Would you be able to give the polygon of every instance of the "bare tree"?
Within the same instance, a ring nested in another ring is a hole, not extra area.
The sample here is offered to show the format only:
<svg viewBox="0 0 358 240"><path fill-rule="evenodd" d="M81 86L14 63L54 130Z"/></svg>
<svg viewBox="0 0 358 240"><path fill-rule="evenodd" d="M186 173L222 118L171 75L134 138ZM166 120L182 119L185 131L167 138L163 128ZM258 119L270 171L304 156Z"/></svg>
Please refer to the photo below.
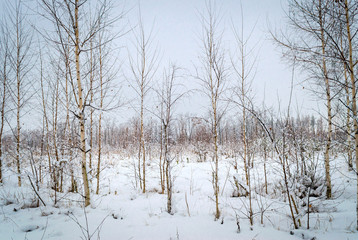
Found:
<svg viewBox="0 0 358 240"><path fill-rule="evenodd" d="M90 45L90 57L89 61L90 67L89 79L90 85L90 97L89 104L93 106L94 96L93 86L94 82L94 76L95 62L93 54L93 42L91 38ZM89 138L90 138L89 145L90 150L89 151L89 168L91 171L92 167L92 163L93 147L93 127L94 121L93 117L94 113L94 108L90 108L90 118L89 129L90 127ZM101 48L100 44L99 45Z"/></svg>
<svg viewBox="0 0 358 240"><path fill-rule="evenodd" d="M6 119L7 112L9 111L9 107L4 103L8 102L9 96L9 91L8 87L9 83L9 74L10 69L9 65L10 49L9 35L5 19L1 21L4 23L0 25L0 71L1 91L0 93L1 101L0 112L1 110L0 141L0 183L4 182L3 181L2 171L3 161L3 147L2 143L5 123Z"/></svg>
<svg viewBox="0 0 358 240"><path fill-rule="evenodd" d="M96 194L99 194L99 190L100 182L99 183L100 177L101 158L102 148L102 113L104 96L103 89L103 62L102 47L101 42L103 37L99 36L99 63L99 75L100 95L100 101L99 108L100 110L98 122L98 152L97 167L97 171L96 175L97 183Z"/></svg>
<svg viewBox="0 0 358 240"><path fill-rule="evenodd" d="M9 33L13 50L10 56L10 61L15 80L11 87L11 95L14 103L14 107L16 110L16 129L14 133L16 144L15 160L17 169L18 179L18 186L21 186L21 164L22 160L21 153L21 121L24 114L23 110L31 95L30 91L31 89L30 85L31 83L28 78L32 66L33 56L31 52L32 40L32 30L26 26L28 26L26 15L24 12L24 5L21 0L20 0L8 5L8 17L11 30Z"/></svg>
<svg viewBox="0 0 358 240"><path fill-rule="evenodd" d="M211 1L207 1L205 7L206 7L205 12L201 14L202 28L202 47L203 51L201 59L202 65L201 72L199 72L197 68L196 78L201 82L202 87L202 91L208 98L210 102L210 117L212 134L213 150L213 158L214 166L212 174L212 181L213 185L216 209L215 216L216 220L220 218L219 201L219 170L218 133L219 125L223 115L224 110L220 105L225 89L226 74L225 61L225 56L221 45L222 35L220 31L220 24L221 16L215 3Z"/></svg>
<svg viewBox="0 0 358 240"><path fill-rule="evenodd" d="M156 73L158 66L158 50L152 46L153 36L153 28L147 36L145 31L140 10L139 7L139 23L136 29L138 31L135 35L134 48L135 46L135 55L129 54L129 61L132 74L132 81L130 81L130 84L135 91L140 100L140 127L138 159L138 175L140 183L140 187L145 194L146 190L146 151L144 122L145 118L145 100L151 87L151 83Z"/></svg>
<svg viewBox="0 0 358 240"><path fill-rule="evenodd" d="M236 47L237 49L236 54L231 60L236 79L236 83L233 90L233 97L229 101L234 102L237 106L241 108L242 119L241 122L241 129L243 148L242 158L244 163L244 168L246 180L246 185L248 186L249 208L249 216L250 224L253 225L253 215L251 193L250 171L253 159L250 160L250 143L247 135L247 128L248 116L247 109L252 102L252 96L250 96L252 82L255 76L256 56L254 50L256 49L248 47L254 28L253 28L250 33L246 38L244 31L244 23L243 10L241 5L241 29L238 30L233 27L236 43Z"/></svg>
<svg viewBox="0 0 358 240"><path fill-rule="evenodd" d="M172 167L172 163L174 159L172 156L171 151L173 139L173 122L175 107L178 103L185 93L181 93L179 90L180 84L177 83L178 78L178 74L179 68L174 65L170 65L168 69L164 71L164 82L162 86L162 90L158 91L159 97L160 95L161 104L163 107L161 117L161 121L163 133L163 158L165 163L163 169L165 165L165 173L167 193L167 209L168 213L172 214L172 202L173 186Z"/></svg>
<svg viewBox="0 0 358 240"><path fill-rule="evenodd" d="M99 194L100 182L101 163L102 151L102 137L103 125L102 127L103 113L106 111L121 107L123 104L118 96L120 96L120 87L118 84L114 84L114 80L116 80L117 73L120 68L120 64L118 64L118 59L114 57L111 53L113 50L110 40L112 36L108 31L100 31L96 39L98 44L97 53L98 68L96 76L98 78L97 85L98 86L94 86L92 91L99 96L94 100L97 100L96 107L94 102L91 106L98 111L98 132L97 141L98 145L97 158L97 164L96 177L97 181L96 194ZM106 19L103 19L103 24L105 24ZM121 13L121 18L124 13Z"/></svg>

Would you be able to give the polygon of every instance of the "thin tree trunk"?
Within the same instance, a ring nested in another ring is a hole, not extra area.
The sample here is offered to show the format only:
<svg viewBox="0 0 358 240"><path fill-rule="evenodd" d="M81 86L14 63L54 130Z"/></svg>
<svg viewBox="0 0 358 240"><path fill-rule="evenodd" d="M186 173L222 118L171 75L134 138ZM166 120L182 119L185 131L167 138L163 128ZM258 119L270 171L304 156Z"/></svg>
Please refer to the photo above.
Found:
<svg viewBox="0 0 358 240"><path fill-rule="evenodd" d="M96 176L97 182L96 194L99 194L100 178L100 168L101 164L102 142L102 137L101 130L102 132L101 124L102 114L100 113L99 117L98 138L98 157L97 168L97 172Z"/></svg>
<svg viewBox="0 0 358 240"><path fill-rule="evenodd" d="M43 110L43 124L46 130L46 135L45 133L46 139L46 152L48 160L48 168L49 172L55 186L55 177L52 173L51 155L50 150L50 135L48 119L46 105L45 98L46 100L44 87L43 80L43 65L41 51L40 53L40 77L41 91Z"/></svg>
<svg viewBox="0 0 358 240"><path fill-rule="evenodd" d="M102 148L101 144L102 140L101 141L102 135L101 136L102 127L101 122L102 118L103 98L104 98L103 93L103 72L102 57L102 53L101 40L99 43L100 47L99 48L99 61L100 73L99 77L100 83L100 107L98 133L98 152L97 171L96 177L97 179L97 185L96 194L99 194L100 178L101 158L101 154Z"/></svg>
<svg viewBox="0 0 358 240"><path fill-rule="evenodd" d="M268 190L267 189L268 187L267 184L268 186L267 181L267 173L266 169L267 155L267 150L266 143L263 144L265 144L264 147L264 171L265 187L265 193L268 194Z"/></svg>
<svg viewBox="0 0 358 240"><path fill-rule="evenodd" d="M284 176L284 180L287 196L288 201L289 203L290 211L292 219L294 226L295 229L298 229L298 225L297 225L295 216L293 210L293 204L291 199L291 195L289 190L287 174L286 165L287 161L285 161L286 156L285 158L286 153L283 149L282 158L279 156L280 161L281 159L282 168ZM283 144L282 144L285 149L285 137L284 135Z"/></svg>
<svg viewBox="0 0 358 240"><path fill-rule="evenodd" d="M55 191L61 191L59 188L59 164L59 156L57 144L57 131L58 111L58 106L59 94L58 90L59 86L59 79L57 79L56 82L55 93L54 98L55 96L55 103L53 121L53 144L55 155L56 163L58 164L55 164L54 173Z"/></svg>
<svg viewBox="0 0 358 240"><path fill-rule="evenodd" d="M2 157L3 153L2 152L2 139L4 127L5 115L5 109L6 93L7 75L7 48L5 51L3 70L3 92L1 108L1 117L0 136L0 183L2 183L3 182L2 171L3 158Z"/></svg>
<svg viewBox="0 0 358 240"><path fill-rule="evenodd" d="M141 172L141 166L142 150L142 140L141 127L140 125L139 141L138 158L138 178L140 185L140 189L143 189L142 177L140 176L142 175Z"/></svg>
<svg viewBox="0 0 358 240"><path fill-rule="evenodd" d="M351 34L349 13L348 2L349 1L345 0L344 5L345 5L346 27L348 40L349 50L349 69L351 82L352 92L352 111L354 127L355 145L355 153L356 171L358 171L358 129L357 114L356 93L355 75L354 72L353 51ZM357 176L357 186L356 199L357 197L356 206L356 213L357 217L356 221L356 228L358 231L358 173Z"/></svg>
<svg viewBox="0 0 358 240"><path fill-rule="evenodd" d="M164 194L165 190L165 182L163 169L162 165L163 165L163 134L163 124L161 124L160 137L160 155L159 164L160 178L162 194ZM160 110L163 111L163 109ZM161 107L163 108L162 105Z"/></svg>
<svg viewBox="0 0 358 240"><path fill-rule="evenodd" d="M325 41L323 20L322 11L322 0L319 0L319 21L320 25L321 41L321 48L323 57L322 62L323 71L325 83L327 105L328 135L325 152L324 154L325 162L326 187L326 199L330 199L332 195L332 189L330 171L330 152L329 154L331 144L332 132L332 125L331 100L330 87L327 69L326 65L325 52L325 48L326 44Z"/></svg>
<svg viewBox="0 0 358 240"><path fill-rule="evenodd" d="M243 140L244 148L243 160L244 162L244 167L246 182L247 185L249 185L249 179L248 168L250 167L248 162L247 155L247 147L246 130L246 116L245 105L245 101L244 90L242 90L242 99L243 109L242 111L243 115L242 122L243 120L242 127ZM242 87L244 87L244 80L242 80Z"/></svg>
<svg viewBox="0 0 358 240"><path fill-rule="evenodd" d="M75 40L75 47L76 75L77 79L78 101L78 107L79 113L78 113L80 128L80 139L81 143L82 161L82 173L84 188L85 207L90 205L90 194L88 178L87 174L86 157L86 146L85 129L84 108L82 94L82 86L80 73L80 69L79 58L80 54L79 45L80 47L79 37L78 20L79 22L78 16L79 0L75 0L75 18L74 22Z"/></svg>
<svg viewBox="0 0 358 240"><path fill-rule="evenodd" d="M348 170L351 171L353 170L353 152L351 146L352 142L352 138L351 133L352 135L351 126L351 122L350 117L351 113L349 108L347 108L346 126L347 136L347 150L348 166ZM345 63L344 65L344 73L345 81L346 101L346 105L349 106L350 104L350 98L349 81L347 73L347 67Z"/></svg>
<svg viewBox="0 0 358 240"><path fill-rule="evenodd" d="M91 171L92 167L92 156L93 150L92 152L93 144L93 109L91 105L90 114L90 141L89 145L90 149L89 154L89 168ZM93 70L94 72L93 65L93 56L92 41L90 41L90 104L92 104L94 95L93 92ZM101 56L100 57L101 59Z"/></svg>
<svg viewBox="0 0 358 240"><path fill-rule="evenodd" d="M215 201L216 209L215 218L218 219L220 218L219 201L219 190L218 175L219 169L218 160L219 162L218 155L218 147L217 124L217 109L216 100L214 103L213 101L214 119L214 159L215 163L214 182L214 189Z"/></svg>
<svg viewBox="0 0 358 240"><path fill-rule="evenodd" d="M16 61L17 59L16 65L16 69L17 89L17 108L16 106L17 111L16 115L17 117L17 123L16 144L16 162L17 166L18 182L18 186L21 187L21 178L20 157L20 131L21 127L20 122L20 116L21 100L20 91L21 87L20 70L20 48L21 48L19 44L19 30L18 21L16 24L17 40L16 38L17 44L17 52Z"/></svg>
<svg viewBox="0 0 358 240"><path fill-rule="evenodd" d="M141 107L140 120L141 118L140 127L140 144L142 155L142 185L141 183L143 192L144 194L146 191L146 187L145 166L145 160L146 160L144 135L144 96L142 93L141 100ZM144 90L145 89L141 90L144 91Z"/></svg>
<svg viewBox="0 0 358 240"><path fill-rule="evenodd" d="M167 191L167 210L170 215L172 212L172 185L171 174L171 170L168 148L169 143L168 134L168 118L165 125L164 123L164 159L166 163L165 173L166 177Z"/></svg>
<svg viewBox="0 0 358 240"><path fill-rule="evenodd" d="M51 172L51 167L52 169L51 162L50 151L49 147L50 143L49 136L49 128L47 114L45 99L44 89L43 82L42 65L42 60L41 62L41 75L40 73L41 87L42 100L43 110L43 116L44 126L46 129L46 135L45 133L46 139L46 151L48 160L49 172Z"/></svg>

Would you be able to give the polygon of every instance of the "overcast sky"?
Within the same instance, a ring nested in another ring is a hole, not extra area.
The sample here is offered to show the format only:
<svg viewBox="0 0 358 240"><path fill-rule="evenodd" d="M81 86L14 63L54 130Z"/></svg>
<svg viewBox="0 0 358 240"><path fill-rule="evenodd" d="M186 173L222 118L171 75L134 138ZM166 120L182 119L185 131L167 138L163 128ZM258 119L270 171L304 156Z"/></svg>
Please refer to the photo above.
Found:
<svg viewBox="0 0 358 240"><path fill-rule="evenodd" d="M247 36L254 27L255 29L249 44L256 47L258 57L256 74L253 80L253 93L255 97L255 102L260 106L265 97L265 105L277 107L280 100L281 107L286 109L290 93L292 73L292 68L282 61L279 50L274 46L269 34L269 27L273 30L285 27L285 13L288 3L284 0L224 0L217 2L223 17L221 25L224 29L223 46L227 52L228 61L230 61L234 39L232 32L232 25L241 28L241 9L240 4L242 3L244 22L244 32ZM205 0L144 0L140 2L143 21L148 33L153 26L154 36L153 44L157 42L162 55L160 71L171 60L181 67L185 68L189 73L193 73L195 66L199 65L198 61L201 53L201 44L200 40L201 26L200 13L205 12ZM314 113L317 107L317 103L308 91L304 90L300 83L304 80L298 69L295 69L293 96L293 110L299 109L303 113ZM179 109L179 113L187 111L196 113L204 114L207 108L207 102L197 93L192 97L183 103ZM127 1L132 10L126 15L130 25L134 26L138 21L138 2ZM195 88L197 83L194 78L188 76L183 80L188 88ZM130 44L133 35L129 34L124 37L126 44Z"/></svg>
<svg viewBox="0 0 358 240"><path fill-rule="evenodd" d="M279 29L285 27L285 13L288 3L284 0L224 0L216 2L221 11L222 17L221 26L224 30L222 46L226 52L228 64L233 53L234 38L232 32L232 26L241 29L241 9L240 4L242 4L244 20L244 32L246 36L255 28L249 43L250 47L255 47L257 53L256 72L252 88L256 103L260 108L265 96L265 105L269 107L273 106L277 108L279 100L282 108L286 109L289 98L291 85L292 68L282 61L279 50L274 45L270 37L268 29ZM169 60L184 69L182 81L188 89L198 88L198 82L192 76L195 71L194 66L200 66L199 59L201 53L201 21L200 14L205 12L205 0L141 0L140 7L145 29L148 34L153 27L153 44L158 47L161 56L159 64L157 79L160 79L163 67L168 66ZM299 109L303 113L313 113L317 110L317 102L311 94L300 85L304 79L297 68L295 72L293 95L293 110ZM177 113L190 113L202 116L206 114L208 107L206 100L197 91L178 107ZM128 1L114 1L118 6L115 13L124 9L129 10L125 17L117 24L121 26L133 27L138 23L139 1L126 0ZM117 58L126 60L131 49L134 34L130 32L117 40L115 45L123 47ZM128 106L112 113L106 117L123 122L135 114ZM123 84L122 91L128 100L134 97L133 93L125 80L121 79ZM146 102L148 106L155 106L152 95ZM128 65L124 65L122 69L123 73L128 76ZM35 1L29 1L28 4L35 6ZM2 5L7 1L3 0Z"/></svg>

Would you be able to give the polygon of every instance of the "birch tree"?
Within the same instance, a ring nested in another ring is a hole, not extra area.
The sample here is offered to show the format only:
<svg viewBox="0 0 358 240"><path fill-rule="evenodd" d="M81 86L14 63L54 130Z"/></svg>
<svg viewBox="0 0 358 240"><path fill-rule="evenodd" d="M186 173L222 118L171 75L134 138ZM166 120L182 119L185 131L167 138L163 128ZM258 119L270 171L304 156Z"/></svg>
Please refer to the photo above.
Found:
<svg viewBox="0 0 358 240"><path fill-rule="evenodd" d="M219 154L218 150L219 146L218 139L218 135L219 125L223 115L223 110L224 110L220 104L225 90L226 73L225 62L225 57L223 49L221 45L222 37L222 33L220 27L221 16L215 3L211 1L207 1L205 7L205 12L201 14L202 32L201 45L202 43L202 51L201 59L202 67L197 70L196 78L200 81L202 87L202 91L207 97L210 102L210 108L209 106L213 148L212 150L214 167L212 173L212 180L214 192L215 204L215 219L220 219L219 198L220 189L219 184Z"/></svg>
<svg viewBox="0 0 358 240"><path fill-rule="evenodd" d="M52 0L41 0L40 3L45 13L44 16L52 22L56 30L55 36L49 34L45 36L54 43L58 44L65 53L68 46L72 52L69 56L70 60L69 80L72 90L73 98L75 102L74 114L78 120L80 131L80 141L79 148L81 152L81 167L84 191L85 206L90 205L90 190L87 169L87 158L86 127L86 121L85 112L87 106L89 105L91 89L86 88L86 74L83 67L85 63L85 56L83 53L99 46L90 46L92 40L98 33L102 29L110 26L114 21L109 21L105 24L101 24L101 19L108 16L112 7L110 1L95 2L95 16L90 19L86 18L86 14L90 8L93 8L91 1L85 0L66 1ZM74 62L74 68L70 63Z"/></svg>
<svg viewBox="0 0 358 240"><path fill-rule="evenodd" d="M22 1L19 0L8 5L8 13L9 25L11 30L9 33L13 50L10 56L10 63L14 76L12 76L14 80L10 87L11 95L14 105L16 120L16 126L13 132L15 137L16 147L15 157L16 167L16 171L18 175L18 186L21 186L22 182L21 173L21 163L23 160L21 154L21 142L22 144L21 134L22 118L24 114L24 107L31 97L30 89L31 90L29 78L29 73L32 67L33 56L31 52L33 34L30 28L29 30L24 6Z"/></svg>
<svg viewBox="0 0 358 240"><path fill-rule="evenodd" d="M98 46L96 50L96 56L98 63L98 68L96 72L97 84L92 90L97 97L91 106L94 109L98 110L98 122L97 149L98 147L97 156L97 162L96 177L97 181L96 190L96 194L99 194L102 151L103 144L102 141L103 124L102 126L103 116L104 112L117 108L121 107L123 104L120 97L120 85L115 83L115 80L117 80L117 74L121 67L122 66L118 65L117 58L111 54L113 50L110 43L113 36L108 31L100 31L96 39ZM120 17L123 17L122 12Z"/></svg>
<svg viewBox="0 0 358 240"><path fill-rule="evenodd" d="M252 102L252 96L250 96L252 82L255 76L256 59L255 50L256 49L248 47L251 40L251 36L254 30L253 28L249 35L245 37L244 26L244 20L242 6L241 8L241 25L239 30L233 26L233 30L235 37L236 54L232 58L231 62L235 75L235 83L233 91L233 96L230 100L238 107L240 108L242 117L241 122L241 129L243 148L242 156L244 164L244 169L249 200L249 216L250 224L253 225L253 215L251 193L250 169L252 166L252 158L250 162L250 155L248 152L250 149L247 131L248 116L249 112L246 110Z"/></svg>
<svg viewBox="0 0 358 240"><path fill-rule="evenodd" d="M3 144L2 144L4 129L8 111L10 110L6 103L9 101L9 91L8 87L9 83L10 65L9 67L10 56L11 48L10 50L9 34L6 23L4 18L0 27L0 84L1 82L0 91L0 96L1 100L0 109L1 114L0 133L0 183L4 182L3 181L2 171L3 161Z"/></svg>
<svg viewBox="0 0 358 240"><path fill-rule="evenodd" d="M129 61L132 77L129 81L131 86L134 90L140 102L139 105L140 125L138 159L138 175L140 183L140 187L145 194L146 190L146 154L145 131L145 100L151 88L151 84L158 68L158 50L153 45L153 29L147 34L145 31L140 10L139 11L139 22L137 27L135 30L135 39L133 43L135 50L135 54L129 54Z"/></svg>
<svg viewBox="0 0 358 240"><path fill-rule="evenodd" d="M174 114L175 108L179 101L184 95L186 93L180 91L180 85L178 82L178 74L179 68L174 65L170 65L170 67L164 71L164 81L162 87L162 89L158 91L160 97L162 108L161 121L163 133L163 154L165 174L167 194L167 209L168 213L172 214L172 205L173 185L174 181L172 175L172 163L174 159L171 153L172 144L173 140L173 126Z"/></svg>

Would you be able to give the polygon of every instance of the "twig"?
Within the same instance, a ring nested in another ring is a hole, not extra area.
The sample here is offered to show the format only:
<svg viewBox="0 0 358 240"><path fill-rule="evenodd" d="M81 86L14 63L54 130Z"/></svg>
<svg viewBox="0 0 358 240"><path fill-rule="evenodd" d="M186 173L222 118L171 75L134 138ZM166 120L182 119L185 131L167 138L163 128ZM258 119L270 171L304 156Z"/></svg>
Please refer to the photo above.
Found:
<svg viewBox="0 0 358 240"><path fill-rule="evenodd" d="M227 181L229 177L230 171L230 167L232 166L229 166L228 169L227 175L225 180L223 188L221 194L222 197L223 195Z"/></svg>
<svg viewBox="0 0 358 240"><path fill-rule="evenodd" d="M27 175L28 178L33 189L35 193L38 197L40 201L41 201L44 206L46 206L45 202L44 202L36 190L33 184L29 175Z"/></svg>
<svg viewBox="0 0 358 240"><path fill-rule="evenodd" d="M185 200L187 208L187 210L189 217L191 217L190 212L190 211L187 199L187 194L185 191Z"/></svg>

